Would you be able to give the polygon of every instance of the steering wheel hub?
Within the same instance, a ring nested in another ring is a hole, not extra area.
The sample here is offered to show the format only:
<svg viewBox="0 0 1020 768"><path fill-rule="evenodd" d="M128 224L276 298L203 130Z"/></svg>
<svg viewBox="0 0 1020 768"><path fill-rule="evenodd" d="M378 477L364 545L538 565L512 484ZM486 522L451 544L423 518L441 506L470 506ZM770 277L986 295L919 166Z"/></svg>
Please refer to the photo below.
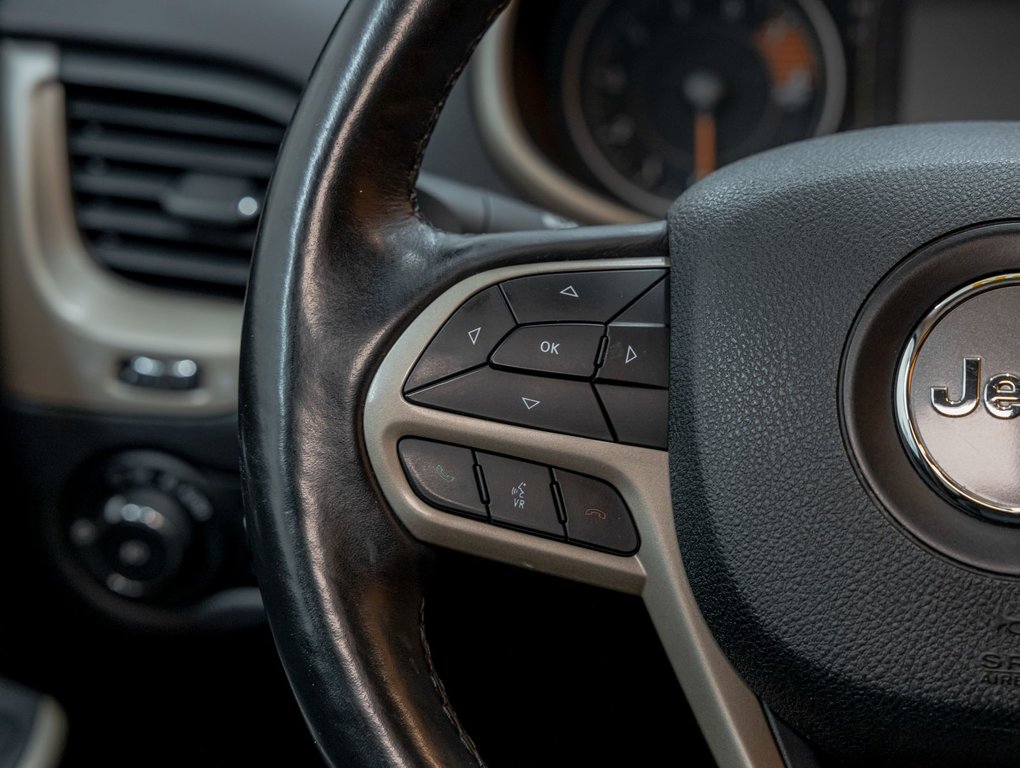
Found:
<svg viewBox="0 0 1020 768"><path fill-rule="evenodd" d="M1018 215L1020 147L1015 131L1005 126L942 125L860 132L784 148L722 169L680 198L670 213L673 280L671 443L671 477L678 536L688 576L708 625L739 672L776 713L828 750L895 761L964 762L977 752L990 764L1011 756L1016 742L988 737L990 729L1012 734L1020 704L1018 689L984 683L978 654L1007 652L1014 639L996 629L1017 600L1014 576L1020 575L1020 529L988 523L989 503L960 510L961 499L908 451L897 418L895 383L907 341L930 322L932 329L906 358L915 364L904 404L937 465L950 464L946 477L986 502L1013 503L1003 477L1016 462L1015 451L979 475L972 464L950 465L951 451L992 452L1020 422L1008 418L1010 378L1018 373L1009 320L994 313L1020 292L1011 284L965 292L950 312L940 304L982 277L1016 273L1020 264L1016 224L1002 222ZM959 389L964 359L985 359L977 397L982 400L969 415L947 416L931 407L931 389L944 409L969 407ZM731 400L719 397L720 382L761 393L753 408L733 409Z"/></svg>

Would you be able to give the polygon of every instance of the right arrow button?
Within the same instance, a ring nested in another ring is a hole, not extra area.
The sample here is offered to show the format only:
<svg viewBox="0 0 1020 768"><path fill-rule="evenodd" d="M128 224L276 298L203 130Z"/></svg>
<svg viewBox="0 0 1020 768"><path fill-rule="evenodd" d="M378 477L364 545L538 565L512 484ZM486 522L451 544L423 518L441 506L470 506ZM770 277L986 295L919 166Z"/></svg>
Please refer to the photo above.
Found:
<svg viewBox="0 0 1020 768"><path fill-rule="evenodd" d="M663 388L668 386L668 367L669 333L665 326L631 325L609 325L608 330L608 346L604 362L597 375L597 381L636 384Z"/></svg>

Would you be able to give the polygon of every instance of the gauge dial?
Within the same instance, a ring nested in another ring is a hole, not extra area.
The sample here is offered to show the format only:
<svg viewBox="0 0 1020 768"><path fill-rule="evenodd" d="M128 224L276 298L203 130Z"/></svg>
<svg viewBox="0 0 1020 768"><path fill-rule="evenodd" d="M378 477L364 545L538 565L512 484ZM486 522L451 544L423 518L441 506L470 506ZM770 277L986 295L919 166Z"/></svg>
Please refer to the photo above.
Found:
<svg viewBox="0 0 1020 768"><path fill-rule="evenodd" d="M564 96L567 121L573 141L593 174L614 194L643 212L660 216L683 190L721 165L769 148L836 129L843 109L846 71L838 30L821 0L598 0L585 8L569 41L564 74Z"/></svg>

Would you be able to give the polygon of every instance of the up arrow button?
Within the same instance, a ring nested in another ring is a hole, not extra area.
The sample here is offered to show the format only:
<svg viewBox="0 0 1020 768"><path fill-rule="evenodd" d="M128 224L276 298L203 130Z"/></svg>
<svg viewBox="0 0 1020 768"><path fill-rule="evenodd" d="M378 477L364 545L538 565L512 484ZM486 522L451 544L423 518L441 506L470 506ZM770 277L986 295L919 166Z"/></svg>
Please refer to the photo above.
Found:
<svg viewBox="0 0 1020 768"><path fill-rule="evenodd" d="M501 285L520 325L561 322L606 323L611 321L663 277L665 273L659 269L633 269L540 274L508 280Z"/></svg>

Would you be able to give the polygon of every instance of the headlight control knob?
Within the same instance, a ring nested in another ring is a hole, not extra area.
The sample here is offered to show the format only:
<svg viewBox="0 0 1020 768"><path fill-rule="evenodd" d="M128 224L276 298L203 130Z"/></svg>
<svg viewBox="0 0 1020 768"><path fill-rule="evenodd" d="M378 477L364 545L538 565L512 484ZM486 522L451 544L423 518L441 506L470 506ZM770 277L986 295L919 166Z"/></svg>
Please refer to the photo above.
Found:
<svg viewBox="0 0 1020 768"><path fill-rule="evenodd" d="M70 536L91 573L109 589L125 597L138 599L156 596L172 583L182 570L191 544L193 523L178 499L160 490L149 487L133 487L109 496L93 515L76 519L71 525Z"/></svg>

